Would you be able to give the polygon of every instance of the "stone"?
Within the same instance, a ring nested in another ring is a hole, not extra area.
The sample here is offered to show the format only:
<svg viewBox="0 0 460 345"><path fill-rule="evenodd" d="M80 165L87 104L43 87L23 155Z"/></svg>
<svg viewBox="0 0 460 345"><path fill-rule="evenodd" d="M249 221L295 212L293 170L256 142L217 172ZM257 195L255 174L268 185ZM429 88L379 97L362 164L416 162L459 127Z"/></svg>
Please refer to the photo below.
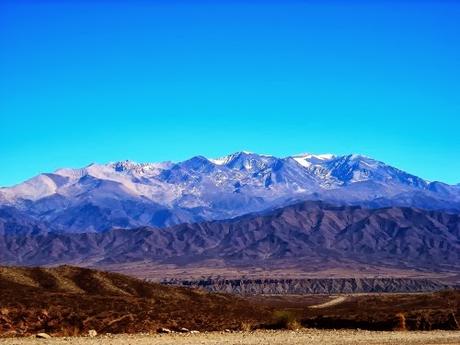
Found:
<svg viewBox="0 0 460 345"><path fill-rule="evenodd" d="M52 337L49 334L45 333L38 333L37 335L36 333L36 338L45 339L49 339Z"/></svg>
<svg viewBox="0 0 460 345"><path fill-rule="evenodd" d="M93 329L92 329L88 331L88 336L91 337L96 337L97 335L97 331Z"/></svg>
<svg viewBox="0 0 460 345"><path fill-rule="evenodd" d="M173 333L172 332L170 329L166 328L159 328L158 331L158 333L167 333L165 334L169 333Z"/></svg>

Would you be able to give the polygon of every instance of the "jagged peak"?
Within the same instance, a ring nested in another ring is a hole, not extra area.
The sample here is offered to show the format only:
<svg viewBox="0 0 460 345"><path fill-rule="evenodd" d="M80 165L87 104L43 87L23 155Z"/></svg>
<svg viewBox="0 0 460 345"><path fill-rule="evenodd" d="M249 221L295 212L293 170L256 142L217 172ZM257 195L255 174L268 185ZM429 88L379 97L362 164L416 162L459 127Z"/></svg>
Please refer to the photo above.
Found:
<svg viewBox="0 0 460 345"><path fill-rule="evenodd" d="M274 158L273 156L269 155L253 153L253 152L242 150L244 151L238 151L234 153L218 158L212 158L208 160L217 165L226 165L226 166L230 165L237 160L242 159L259 159Z"/></svg>
<svg viewBox="0 0 460 345"><path fill-rule="evenodd" d="M142 164L129 160L123 160L125 161L120 161L109 163L109 167L111 167L118 172L131 170L140 168L144 166L147 166L147 164Z"/></svg>

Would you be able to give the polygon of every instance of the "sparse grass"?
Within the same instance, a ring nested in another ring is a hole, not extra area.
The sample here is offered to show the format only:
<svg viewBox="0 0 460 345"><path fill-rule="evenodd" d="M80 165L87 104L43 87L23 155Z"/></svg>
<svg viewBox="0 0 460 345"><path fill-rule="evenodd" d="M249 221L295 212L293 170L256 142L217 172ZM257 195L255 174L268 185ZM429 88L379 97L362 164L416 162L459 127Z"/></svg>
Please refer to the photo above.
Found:
<svg viewBox="0 0 460 345"><path fill-rule="evenodd" d="M240 323L259 324L271 315L268 307L261 307L235 296L206 293L192 289L164 286L121 275L66 266L52 269L24 268L15 268L14 273L16 277L15 281L0 278L0 335L11 335L13 330L15 335L23 336L44 332L54 335L86 335L89 329L94 329L99 333L122 333L153 332L161 327L177 329L182 327L205 331L229 329L238 329ZM33 277L33 282L28 281L26 286L17 282L25 280L21 276ZM5 268L3 277L8 276Z"/></svg>
<svg viewBox="0 0 460 345"><path fill-rule="evenodd" d="M409 331L442 329L446 330L459 329L457 321L460 315L460 291L453 290L439 293L385 294L349 295L342 303L321 308L309 308L309 306L317 304L327 300L327 296L295 296L291 295L265 296L260 296L250 299L271 307L275 310L287 310L294 313L302 326L309 328L336 329L347 328L351 329L382 330L388 331L396 329L405 329ZM395 315L402 313L404 318Z"/></svg>
<svg viewBox="0 0 460 345"><path fill-rule="evenodd" d="M44 332L54 335L83 335L93 328L99 333L124 333L153 332L162 327L177 329L182 327L203 331L230 329L236 330L253 331L259 328L299 329L301 325L308 328L324 328L335 329L344 328L378 330L404 329L409 330L458 329L458 320L460 313L460 291L448 291L440 293L416 294L389 294L350 296L343 303L315 309L307 307L329 300L329 296L269 296L245 299L230 295L203 292L199 290L159 285L116 274L66 266L50 269L43 273L40 269L12 268L14 279L8 279L8 268L1 268L0 283L0 336L21 336Z"/></svg>

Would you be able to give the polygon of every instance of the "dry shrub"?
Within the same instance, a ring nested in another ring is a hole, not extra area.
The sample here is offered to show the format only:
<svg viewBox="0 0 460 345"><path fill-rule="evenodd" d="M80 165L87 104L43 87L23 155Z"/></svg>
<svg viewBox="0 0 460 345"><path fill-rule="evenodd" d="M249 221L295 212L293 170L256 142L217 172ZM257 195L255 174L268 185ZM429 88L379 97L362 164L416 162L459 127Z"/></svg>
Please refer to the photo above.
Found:
<svg viewBox="0 0 460 345"><path fill-rule="evenodd" d="M246 332L250 332L252 328L252 325L248 322L246 322L244 321L240 323L240 327L239 327L241 331Z"/></svg>
<svg viewBox="0 0 460 345"><path fill-rule="evenodd" d="M81 335L81 331L78 327L74 326L70 326L72 327L67 327L62 329L59 334L65 336L69 337L73 337Z"/></svg>
<svg viewBox="0 0 460 345"><path fill-rule="evenodd" d="M273 317L275 321L275 327L278 328L292 330L296 330L300 328L301 328L301 326L296 317L292 312L286 311L275 311L273 315Z"/></svg>
<svg viewBox="0 0 460 345"><path fill-rule="evenodd" d="M405 331L407 330L406 323L406 318L404 314L404 313L400 313L402 312L396 314L397 321L397 325L395 329L397 331Z"/></svg>
<svg viewBox="0 0 460 345"><path fill-rule="evenodd" d="M460 330L460 325L456 317L454 312L452 312L447 315L447 319L445 322L444 329L455 330Z"/></svg>

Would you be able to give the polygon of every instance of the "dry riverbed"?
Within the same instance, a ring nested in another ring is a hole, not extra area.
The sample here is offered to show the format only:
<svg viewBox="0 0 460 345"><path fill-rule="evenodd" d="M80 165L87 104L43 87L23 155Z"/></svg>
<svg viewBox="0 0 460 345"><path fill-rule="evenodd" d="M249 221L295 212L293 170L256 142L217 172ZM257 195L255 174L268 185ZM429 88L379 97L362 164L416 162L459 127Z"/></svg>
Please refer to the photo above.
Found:
<svg viewBox="0 0 460 345"><path fill-rule="evenodd" d="M460 331L401 332L374 332L358 330L303 330L301 331L271 331L237 332L233 333L215 332L192 334L165 334L143 335L105 335L92 338L86 337L67 337L47 339L37 339L33 337L23 338L0 338L0 344L13 345L45 344L56 345L159 345L193 345L197 344L210 345L216 344L231 345L237 344L258 345L272 344L277 345L307 345L311 344L352 345L389 344L401 345L460 344Z"/></svg>

